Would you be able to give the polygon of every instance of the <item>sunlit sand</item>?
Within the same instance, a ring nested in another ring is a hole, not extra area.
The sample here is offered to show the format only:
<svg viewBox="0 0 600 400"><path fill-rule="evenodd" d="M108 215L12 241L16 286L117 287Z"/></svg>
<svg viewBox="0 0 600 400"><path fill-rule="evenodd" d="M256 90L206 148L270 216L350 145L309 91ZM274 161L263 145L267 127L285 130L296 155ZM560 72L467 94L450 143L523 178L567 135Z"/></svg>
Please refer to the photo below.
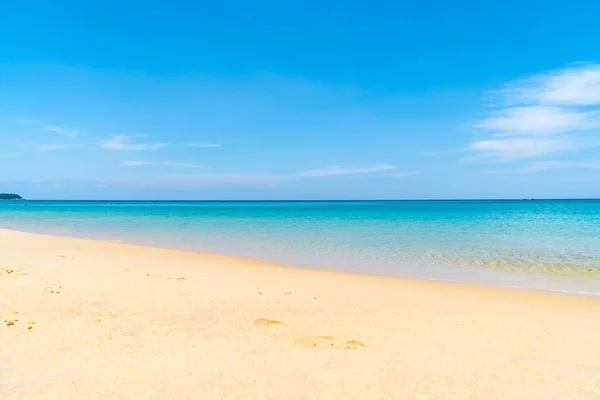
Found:
<svg viewBox="0 0 600 400"><path fill-rule="evenodd" d="M0 383L0 399L408 399L600 399L600 301L590 298L303 269L240 258L143 247L91 240L55 237L0 230Z"/></svg>

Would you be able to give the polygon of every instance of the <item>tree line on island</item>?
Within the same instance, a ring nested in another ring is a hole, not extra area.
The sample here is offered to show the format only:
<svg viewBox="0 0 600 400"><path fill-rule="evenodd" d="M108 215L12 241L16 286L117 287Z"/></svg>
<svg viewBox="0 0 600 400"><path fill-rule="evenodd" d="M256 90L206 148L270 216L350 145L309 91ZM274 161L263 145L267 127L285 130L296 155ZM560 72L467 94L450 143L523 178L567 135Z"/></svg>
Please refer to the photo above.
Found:
<svg viewBox="0 0 600 400"><path fill-rule="evenodd" d="M13 193L0 193L0 200L23 200L23 199L20 195Z"/></svg>

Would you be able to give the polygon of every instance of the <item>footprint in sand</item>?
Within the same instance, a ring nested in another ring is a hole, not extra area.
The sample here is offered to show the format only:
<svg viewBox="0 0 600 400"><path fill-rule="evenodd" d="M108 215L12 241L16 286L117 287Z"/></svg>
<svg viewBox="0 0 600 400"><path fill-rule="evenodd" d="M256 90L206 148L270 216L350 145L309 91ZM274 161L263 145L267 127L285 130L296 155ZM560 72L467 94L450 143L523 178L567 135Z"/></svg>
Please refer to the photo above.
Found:
<svg viewBox="0 0 600 400"><path fill-rule="evenodd" d="M45 288L45 290L47 293L54 294L60 294L61 290L62 290L62 286L58 286L60 287L49 287Z"/></svg>
<svg viewBox="0 0 600 400"><path fill-rule="evenodd" d="M12 268L0 268L0 275L11 276L21 275L22 276L27 275L26 273Z"/></svg>
<svg viewBox="0 0 600 400"><path fill-rule="evenodd" d="M254 321L254 325L258 327L273 328L286 328L289 326L285 323L277 320L263 319L261 318Z"/></svg>
<svg viewBox="0 0 600 400"><path fill-rule="evenodd" d="M119 317L116 313L112 312L102 312L97 315L97 322L101 322L118 319Z"/></svg>
<svg viewBox="0 0 600 400"><path fill-rule="evenodd" d="M146 273L146 275L147 277L164 279L170 280L174 280L181 281L187 280L187 278L182 276L172 276L166 275L154 274Z"/></svg>
<svg viewBox="0 0 600 400"><path fill-rule="evenodd" d="M19 319L19 312L13 312L14 317L13 318L12 320L6 319L3 321L7 327L14 326L17 321L18 323Z"/></svg>
<svg viewBox="0 0 600 400"><path fill-rule="evenodd" d="M310 335L304 336L297 337L294 341L295 344L305 347L310 348L322 348L346 350L356 350L365 347L364 343L356 340L347 340L330 336L317 336Z"/></svg>
<svg viewBox="0 0 600 400"><path fill-rule="evenodd" d="M282 337L289 339L295 344L307 348L320 348L327 349L350 350L356 350L365 347L365 344L356 340L348 340L330 336L306 335L299 334L292 331ZM257 327L265 328L273 330L283 330L288 331L289 325L281 321L260 318L254 321L254 325Z"/></svg>

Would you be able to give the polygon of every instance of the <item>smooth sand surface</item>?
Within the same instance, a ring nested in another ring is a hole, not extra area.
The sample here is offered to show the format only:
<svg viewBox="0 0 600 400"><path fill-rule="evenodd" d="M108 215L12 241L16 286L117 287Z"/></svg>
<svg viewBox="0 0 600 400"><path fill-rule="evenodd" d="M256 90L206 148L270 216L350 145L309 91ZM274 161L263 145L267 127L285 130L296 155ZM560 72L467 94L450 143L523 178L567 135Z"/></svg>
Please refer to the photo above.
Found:
<svg viewBox="0 0 600 400"><path fill-rule="evenodd" d="M440 399L600 399L600 300L551 294L310 270L239 258L142 247L90 240L56 237L0 230L0 322L0 399Z"/></svg>

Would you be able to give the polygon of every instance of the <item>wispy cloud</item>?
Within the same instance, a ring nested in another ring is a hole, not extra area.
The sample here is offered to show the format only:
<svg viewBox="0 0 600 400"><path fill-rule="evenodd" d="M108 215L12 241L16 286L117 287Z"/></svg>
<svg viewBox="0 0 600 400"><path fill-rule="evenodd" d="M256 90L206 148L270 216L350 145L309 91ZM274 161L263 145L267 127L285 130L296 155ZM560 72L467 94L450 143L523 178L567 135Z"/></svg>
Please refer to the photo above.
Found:
<svg viewBox="0 0 600 400"><path fill-rule="evenodd" d="M385 164L378 164L373 166L361 167L329 166L322 169L317 169L304 171L296 174L297 177L320 177L333 176L348 175L365 174L383 171L396 169L396 167L391 165Z"/></svg>
<svg viewBox="0 0 600 400"><path fill-rule="evenodd" d="M515 135L538 136L554 135L559 133L593 129L600 127L600 112L596 111L580 111L552 106L532 106L528 107L520 107L508 108L501 110L490 117L476 124L477 128L490 131L497 136L511 136Z"/></svg>
<svg viewBox="0 0 600 400"><path fill-rule="evenodd" d="M485 137L468 143L467 148L481 158L497 162L507 162L584 149L600 145L600 140L585 135L600 128L600 65L585 65L572 67L535 76L506 84L504 88L493 93L501 97L501 109L494 112L487 118L477 122L475 126Z"/></svg>
<svg viewBox="0 0 600 400"><path fill-rule="evenodd" d="M221 144L211 143L187 143L184 145L188 147L203 148L214 148L221 147Z"/></svg>
<svg viewBox="0 0 600 400"><path fill-rule="evenodd" d="M202 165L187 163L175 162L161 162L139 161L124 161L121 165L125 167L140 167L152 165L159 166L177 167L192 168L201 168Z"/></svg>
<svg viewBox="0 0 600 400"><path fill-rule="evenodd" d="M502 139L490 139L478 141L470 143L470 149L478 153L479 157L488 159L497 162L507 162L531 158L569 150L576 150L580 148L578 143L571 142L569 138L559 137L548 138L516 137Z"/></svg>
<svg viewBox="0 0 600 400"><path fill-rule="evenodd" d="M60 135L64 136L73 137L78 135L78 131L73 129L67 128L51 125L47 125L43 126L43 130L49 131L60 134Z"/></svg>
<svg viewBox="0 0 600 400"><path fill-rule="evenodd" d="M167 145L167 143L135 143L134 140L135 138L144 137L143 135L117 135L112 138L100 143L100 147L110 150L121 151L130 151L153 150L163 147Z"/></svg>
<svg viewBox="0 0 600 400"><path fill-rule="evenodd" d="M509 102L531 104L570 106L577 106L596 105L600 104L600 64L588 64L586 65L577 65L564 69L545 73L507 84L500 92Z"/></svg>
<svg viewBox="0 0 600 400"><path fill-rule="evenodd" d="M387 171L396 169L396 167L388 164L377 164L372 166L360 167L331 166L324 168L304 171L296 173L282 174L256 173L214 173L192 174L175 174L163 175L162 178L175 181L194 182L229 183L254 184L272 184L287 181L295 181L303 179L308 179L373 173ZM421 171L408 171L399 173L395 176L394 174L387 174L383 176L395 177L399 178L422 173Z"/></svg>

